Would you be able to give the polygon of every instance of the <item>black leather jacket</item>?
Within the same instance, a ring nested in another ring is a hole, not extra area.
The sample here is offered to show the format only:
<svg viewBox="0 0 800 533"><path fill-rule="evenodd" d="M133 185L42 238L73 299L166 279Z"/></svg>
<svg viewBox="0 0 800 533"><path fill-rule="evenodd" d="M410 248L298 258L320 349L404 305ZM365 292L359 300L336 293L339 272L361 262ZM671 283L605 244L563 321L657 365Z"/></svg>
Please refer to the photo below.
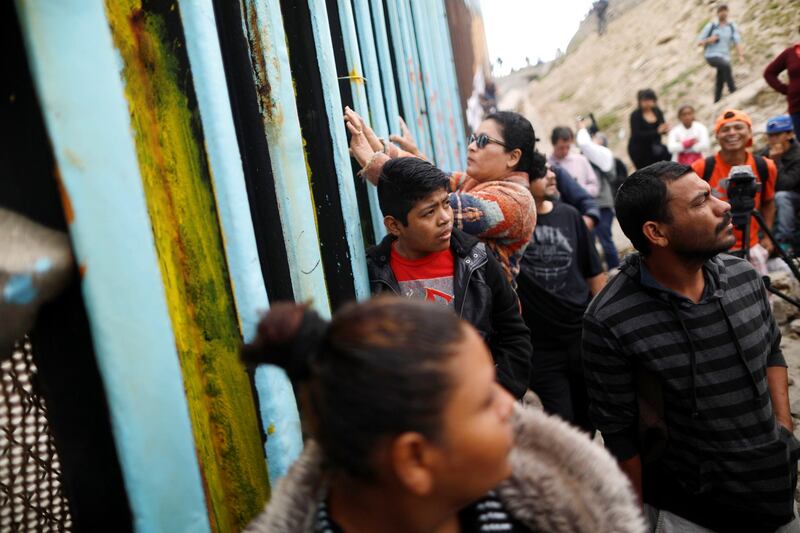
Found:
<svg viewBox="0 0 800 533"><path fill-rule="evenodd" d="M484 338L491 351L497 367L498 381L516 397L521 398L527 390L532 350L529 330L522 320L517 296L505 277L497 260L481 241L455 228L452 232L450 247L454 256L454 308L461 318L472 324ZM391 269L389 261L394 236L388 235L381 243L367 250L367 262L372 294L391 292L401 296L400 287Z"/></svg>

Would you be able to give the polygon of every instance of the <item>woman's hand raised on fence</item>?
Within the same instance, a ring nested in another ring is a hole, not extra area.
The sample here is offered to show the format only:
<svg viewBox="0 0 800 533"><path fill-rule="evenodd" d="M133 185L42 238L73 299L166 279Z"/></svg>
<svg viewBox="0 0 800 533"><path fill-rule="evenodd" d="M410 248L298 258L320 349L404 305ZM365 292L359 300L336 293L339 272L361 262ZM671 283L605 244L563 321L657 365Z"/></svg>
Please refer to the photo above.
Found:
<svg viewBox="0 0 800 533"><path fill-rule="evenodd" d="M366 127L362 118L349 107L345 107L345 113L344 118L346 127L351 134L350 145L350 154L358 163L363 169L376 151L371 145L365 132Z"/></svg>
<svg viewBox="0 0 800 533"><path fill-rule="evenodd" d="M410 131L402 117L398 117L401 131L401 135L394 134L390 135L390 140L399 146L403 150L412 154L418 157L422 157L422 156Z"/></svg>

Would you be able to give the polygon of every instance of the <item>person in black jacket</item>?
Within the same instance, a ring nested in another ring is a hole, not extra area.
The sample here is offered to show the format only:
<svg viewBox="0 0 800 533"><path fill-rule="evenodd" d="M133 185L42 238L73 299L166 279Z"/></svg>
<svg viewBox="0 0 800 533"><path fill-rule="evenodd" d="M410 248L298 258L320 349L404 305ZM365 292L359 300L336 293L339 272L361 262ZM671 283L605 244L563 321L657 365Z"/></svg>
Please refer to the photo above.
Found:
<svg viewBox="0 0 800 533"><path fill-rule="evenodd" d="M518 399L526 393L529 377L531 351L530 334L521 317L518 299L494 255L477 239L453 227L453 213L448 200L448 176L426 161L415 158L399 158L388 161L383 168L378 184L378 197L388 234L379 244L367 250L367 265L372 294L389 293L448 306L477 329L489 347L497 367L498 381Z"/></svg>
<svg viewBox="0 0 800 533"><path fill-rule="evenodd" d="M559 416L590 433L594 430L588 418L588 399L581 362L581 345L582 317L592 296L601 290L606 279L592 236L575 208L555 200L555 174L548 167L543 175L532 176L530 189L536 203L538 222L530 244L526 249L518 278L518 292L522 305L522 314L536 344L536 351L533 356L530 387L541 399L545 411Z"/></svg>
<svg viewBox="0 0 800 533"><path fill-rule="evenodd" d="M637 170L659 161L671 160L670 154L667 148L661 141L661 136L669 131L670 125L666 123L662 112L657 105L657 98L655 92L651 89L642 89L637 94L638 108L632 112L630 119L630 137L628 147L628 153Z"/></svg>

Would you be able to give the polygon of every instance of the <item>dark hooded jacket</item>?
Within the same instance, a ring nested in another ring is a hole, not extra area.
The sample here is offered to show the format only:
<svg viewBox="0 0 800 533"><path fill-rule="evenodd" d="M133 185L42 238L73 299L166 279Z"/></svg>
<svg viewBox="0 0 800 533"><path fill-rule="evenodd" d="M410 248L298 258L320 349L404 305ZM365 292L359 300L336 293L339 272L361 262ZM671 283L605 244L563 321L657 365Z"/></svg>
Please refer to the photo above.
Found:
<svg viewBox="0 0 800 533"><path fill-rule="evenodd" d="M526 391L530 372L530 361L532 350L529 331L521 318L519 304L516 294L507 280L497 260L478 239L453 227L450 245L454 258L454 308L461 318L473 325L487 342L497 367L498 381L517 398L521 398ZM388 234L381 243L367 250L367 264L372 294L390 293L401 295L400 288L389 262L394 237Z"/></svg>
<svg viewBox="0 0 800 533"><path fill-rule="evenodd" d="M780 348L780 332L773 317L762 280L746 260L722 254L704 263L705 293L697 303L660 285L650 274L639 254L628 256L617 274L591 302L584 319L583 342L583 364L590 400L590 416L603 435L607 447L621 461L639 455L643 463L644 501L711 529L721 531L773 531L792 519L799 443L775 418L766 374L769 366L786 366Z"/></svg>

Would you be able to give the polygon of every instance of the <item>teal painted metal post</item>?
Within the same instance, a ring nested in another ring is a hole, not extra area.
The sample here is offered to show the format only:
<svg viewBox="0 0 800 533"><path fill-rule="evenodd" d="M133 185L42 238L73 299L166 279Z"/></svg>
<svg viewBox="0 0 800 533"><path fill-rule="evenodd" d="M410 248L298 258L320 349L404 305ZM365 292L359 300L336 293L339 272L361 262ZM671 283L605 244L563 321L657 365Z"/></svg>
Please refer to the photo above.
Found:
<svg viewBox="0 0 800 533"><path fill-rule="evenodd" d="M386 5L392 40L392 46L396 69L395 73L397 84L400 89L400 97L406 122L420 149L430 154L430 150L426 133L422 128L417 118L420 114L418 104L415 100L415 80L417 76L412 59L407 47L403 23L400 18L404 16L405 10L398 0L387 0Z"/></svg>
<svg viewBox="0 0 800 533"><path fill-rule="evenodd" d="M362 66L364 70L367 100L368 100L370 122L377 135L383 138L388 138L390 134L385 105L383 91L381 84L377 53L371 19L369 5L367 0L354 0L353 5L355 16L355 24L358 34L359 50L363 51L362 58Z"/></svg>
<svg viewBox="0 0 800 533"><path fill-rule="evenodd" d="M383 7L383 0L370 0L372 20L375 38L376 54L380 75L382 91L385 105L388 128L388 133L400 133L398 117L400 113L398 102L398 97L395 86L395 74L392 64L391 53L385 21L386 19ZM361 16L365 13L364 4L365 0L356 0L356 13ZM359 22L359 27L365 23ZM367 70L371 72L369 65Z"/></svg>
<svg viewBox="0 0 800 533"><path fill-rule="evenodd" d="M410 78L416 110L416 119L423 136L424 152L436 163L436 155L430 129L428 104L423 86L423 76L416 39L416 30L409 2L398 1L398 10L400 14L400 26L403 33L404 45L408 56L407 60L413 65L412 69L415 75Z"/></svg>
<svg viewBox="0 0 800 533"><path fill-rule="evenodd" d="M254 338L260 314L267 309L269 304L259 260L242 166L226 81L213 7L210 0L182 0L179 5L208 154L225 250L243 341L248 342ZM273 484L284 475L302 449L302 436L298 411L291 385L283 372L276 370L271 372L262 366L254 373L260 413L265 428L274 428L265 445L270 479Z"/></svg>
<svg viewBox="0 0 800 533"><path fill-rule="evenodd" d="M433 0L439 29L433 33L439 38L439 44L435 47L436 51L442 55L442 72L449 86L447 99L448 105L448 111L449 123L453 129L454 141L457 146L457 154L458 158L456 168L464 168L467 156L467 132L465 126L463 116L464 111L461 107L461 103L451 39L444 0Z"/></svg>
<svg viewBox="0 0 800 533"><path fill-rule="evenodd" d="M326 316L330 316L330 307L323 270L314 214L315 210L311 195L302 137L294 94L294 90L279 0L244 0L244 11L252 16L255 27L247 26L253 56L261 52L261 57L254 57L254 82L263 98L259 103L266 137L268 142L273 175L293 290L297 300L313 300L315 307ZM245 23L250 24L250 17L246 15Z"/></svg>
<svg viewBox="0 0 800 533"><path fill-rule="evenodd" d="M435 30L431 25L430 14L432 6L430 0L423 0L408 4L414 23L414 31L420 63L421 85L425 99L428 123L434 151L432 156L439 167L452 169L452 162L449 157L448 142L445 136L445 119L441 103L442 92L432 53L432 37L431 32Z"/></svg>
<svg viewBox="0 0 800 533"><path fill-rule="evenodd" d="M65 191L75 213L69 228L78 261L86 268L82 285L100 372L106 389L113 431L136 530L142 532L181 531L208 533L210 528L181 373L141 180L118 58L102 2L18 0L17 9L26 42L32 73Z"/></svg>
<svg viewBox="0 0 800 533"><path fill-rule="evenodd" d="M355 109L371 127L372 122L367 99L364 70L362 64L358 39L356 33L356 25L350 0L337 0L343 42L348 69L347 75L351 76L350 83ZM368 183L367 189L371 218L376 242L380 242L386 232L377 198L377 188Z"/></svg>
<svg viewBox="0 0 800 533"><path fill-rule="evenodd" d="M371 297L366 269L366 257L351 166L345 127L343 121L338 119L342 114L343 107L338 87L338 80L325 0L308 0L313 33L326 106L324 112L329 116L330 132L333 143L333 150L346 235L353 275L356 299L365 299Z"/></svg>
<svg viewBox="0 0 800 533"><path fill-rule="evenodd" d="M298 301L312 301L316 309L324 316L330 317L330 306L321 261L321 257L303 145L279 0L244 0L244 10L253 16L244 18L247 24L254 23L256 27L246 26L253 54L263 54L254 58L255 82L263 96L260 104L265 133L268 142L274 183L294 294ZM271 480L283 475L299 453L298 443L293 437L299 430L299 418L283 400L293 394L291 384L283 371L276 366L264 365L257 370L256 388L261 406L262 425L268 432L266 447Z"/></svg>

